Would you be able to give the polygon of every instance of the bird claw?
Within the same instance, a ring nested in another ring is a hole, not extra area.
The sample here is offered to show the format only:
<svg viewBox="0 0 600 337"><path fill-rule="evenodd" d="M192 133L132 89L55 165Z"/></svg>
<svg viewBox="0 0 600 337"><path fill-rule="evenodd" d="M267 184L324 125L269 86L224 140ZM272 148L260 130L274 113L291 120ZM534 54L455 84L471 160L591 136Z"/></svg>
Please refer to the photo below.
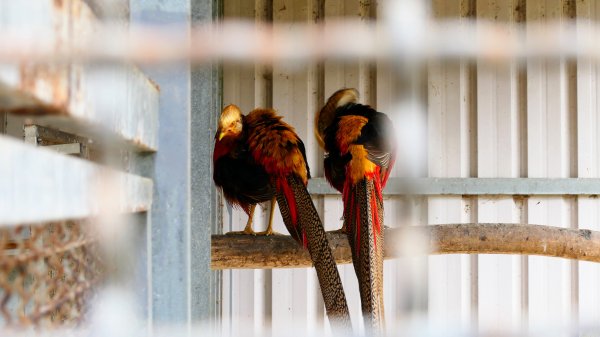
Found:
<svg viewBox="0 0 600 337"><path fill-rule="evenodd" d="M227 232L226 235L255 235L259 234L257 233L250 229L251 230L244 229L246 230L239 231L235 231Z"/></svg>

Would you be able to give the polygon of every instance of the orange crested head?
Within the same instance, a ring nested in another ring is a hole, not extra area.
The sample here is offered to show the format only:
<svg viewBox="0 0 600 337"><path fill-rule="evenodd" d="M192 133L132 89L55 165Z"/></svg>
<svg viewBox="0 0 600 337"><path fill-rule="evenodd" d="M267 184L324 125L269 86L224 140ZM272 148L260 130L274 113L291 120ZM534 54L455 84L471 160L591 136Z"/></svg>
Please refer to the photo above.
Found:
<svg viewBox="0 0 600 337"><path fill-rule="evenodd" d="M214 138L218 141L221 141L223 138L228 137L236 138L240 136L242 132L243 124L243 116L240 109L236 105L230 104L223 109L219 120L217 132Z"/></svg>

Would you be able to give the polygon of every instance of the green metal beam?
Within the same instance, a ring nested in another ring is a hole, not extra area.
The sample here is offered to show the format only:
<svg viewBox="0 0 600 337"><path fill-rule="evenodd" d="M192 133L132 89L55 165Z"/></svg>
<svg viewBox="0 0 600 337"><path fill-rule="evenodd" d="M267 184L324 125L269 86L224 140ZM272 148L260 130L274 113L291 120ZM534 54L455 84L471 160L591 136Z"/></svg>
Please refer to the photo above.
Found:
<svg viewBox="0 0 600 337"><path fill-rule="evenodd" d="M384 195L422 195L426 196L445 195L571 195L600 195L600 179L592 178L419 178L413 179L391 178L384 191ZM324 178L316 178L309 181L309 192L314 195L334 195L339 193L330 186Z"/></svg>

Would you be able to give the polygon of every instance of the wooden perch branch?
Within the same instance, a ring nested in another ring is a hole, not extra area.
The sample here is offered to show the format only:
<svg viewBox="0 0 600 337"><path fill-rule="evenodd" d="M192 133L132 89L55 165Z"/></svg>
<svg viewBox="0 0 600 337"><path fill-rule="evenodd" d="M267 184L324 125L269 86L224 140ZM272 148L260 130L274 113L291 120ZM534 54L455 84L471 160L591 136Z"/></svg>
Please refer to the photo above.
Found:
<svg viewBox="0 0 600 337"><path fill-rule="evenodd" d="M418 247L422 253L435 254L506 254L537 255L600 262L600 232L538 225L506 224L448 224L450 225L415 226L400 228L386 228L385 233L385 251L386 259L398 257L404 254L400 242L410 242L420 238L424 247ZM251 269L309 267L311 262L308 252L301 247L289 236L280 235L276 236L213 235L211 251L212 255L211 269L227 269L246 268ZM346 235L337 233L329 233L328 236L337 264L351 263L351 254Z"/></svg>

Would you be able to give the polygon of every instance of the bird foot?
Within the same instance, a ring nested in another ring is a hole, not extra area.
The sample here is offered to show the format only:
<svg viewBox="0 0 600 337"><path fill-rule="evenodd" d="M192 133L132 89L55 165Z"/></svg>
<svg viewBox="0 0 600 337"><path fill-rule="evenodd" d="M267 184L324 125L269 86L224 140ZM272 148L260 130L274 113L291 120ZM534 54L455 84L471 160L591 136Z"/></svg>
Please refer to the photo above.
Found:
<svg viewBox="0 0 600 337"><path fill-rule="evenodd" d="M241 231L232 231L225 234L227 235L255 235L259 234L251 229L245 228L247 229L245 229Z"/></svg>

